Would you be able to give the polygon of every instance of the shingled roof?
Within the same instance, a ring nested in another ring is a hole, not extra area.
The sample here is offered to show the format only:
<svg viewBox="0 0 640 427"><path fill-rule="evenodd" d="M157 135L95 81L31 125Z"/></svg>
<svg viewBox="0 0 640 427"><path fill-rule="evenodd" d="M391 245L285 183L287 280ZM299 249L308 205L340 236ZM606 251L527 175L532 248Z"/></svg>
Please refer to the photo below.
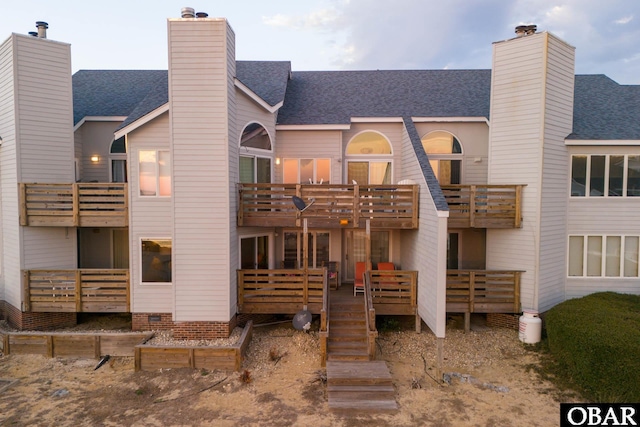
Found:
<svg viewBox="0 0 640 427"><path fill-rule="evenodd" d="M604 75L577 75L575 82L573 133L567 139L590 140L640 140L640 86L621 85Z"/></svg>
<svg viewBox="0 0 640 427"><path fill-rule="evenodd" d="M285 102L278 112L278 125L350 124L352 117L482 117L489 119L491 70L429 70L296 72L291 75L290 62L237 61L237 78L270 106ZM74 105L74 125L87 116L127 116L120 129L168 102L167 70L82 70L73 75ZM640 86L621 85L603 75L577 75L575 82L573 133L567 138L582 140L640 140Z"/></svg>
<svg viewBox="0 0 640 427"><path fill-rule="evenodd" d="M294 125L299 124L349 124L351 117L396 117L411 116L434 117L489 117L491 70L397 70L395 71L350 71L294 72L287 91L285 102L278 115L278 124Z"/></svg>
<svg viewBox="0 0 640 427"><path fill-rule="evenodd" d="M87 116L121 116L128 117L119 128L126 126L168 102L168 72L164 70L81 70L73 75L74 117L74 125ZM289 61L236 61L236 77L257 95L270 105L274 106L283 101L291 68Z"/></svg>
<svg viewBox="0 0 640 427"><path fill-rule="evenodd" d="M72 79L73 89L74 115L74 125L87 116L128 116L151 92L164 88L165 93L167 84L167 71L161 70L80 70L74 74Z"/></svg>

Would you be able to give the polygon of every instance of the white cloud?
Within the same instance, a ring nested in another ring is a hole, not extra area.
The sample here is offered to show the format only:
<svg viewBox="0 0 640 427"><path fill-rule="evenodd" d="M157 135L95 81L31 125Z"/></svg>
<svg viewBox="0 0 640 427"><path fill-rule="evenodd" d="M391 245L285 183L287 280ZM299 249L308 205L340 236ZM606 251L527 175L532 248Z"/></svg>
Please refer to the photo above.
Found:
<svg viewBox="0 0 640 427"><path fill-rule="evenodd" d="M299 16L278 14L271 16L263 16L262 20L266 25L276 27L287 28L297 30L333 30L337 28L341 19L341 14L334 8L324 8L313 11L308 14Z"/></svg>
<svg viewBox="0 0 640 427"><path fill-rule="evenodd" d="M627 24L633 20L633 15L629 15L629 16L624 17L615 21L614 22L614 23L622 25Z"/></svg>

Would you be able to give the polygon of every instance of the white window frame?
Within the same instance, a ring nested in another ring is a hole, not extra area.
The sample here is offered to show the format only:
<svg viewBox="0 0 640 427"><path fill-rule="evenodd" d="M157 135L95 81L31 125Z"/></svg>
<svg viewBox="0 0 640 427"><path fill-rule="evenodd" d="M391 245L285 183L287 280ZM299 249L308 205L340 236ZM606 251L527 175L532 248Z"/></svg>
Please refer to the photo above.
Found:
<svg viewBox="0 0 640 427"><path fill-rule="evenodd" d="M595 199L610 198L614 199L631 198L640 198L640 196L627 196L628 184L628 168L629 156L640 156L640 153L636 154L630 153L625 154L607 153L602 153L580 154L571 154L570 160L569 187L569 194L572 199L586 199L591 198ZM590 186L591 182L591 164L592 156L605 157L604 184L604 192L602 196L591 195L591 190ZM610 156L622 156L624 159L622 182L622 195L618 196L609 196L610 169ZM571 189L573 178L573 161L574 157L587 157L584 195L573 195Z"/></svg>
<svg viewBox="0 0 640 427"><path fill-rule="evenodd" d="M640 239L640 235L610 234L569 234L567 241L567 268L566 273L568 279L596 279L600 280L604 279L625 280L637 280L640 275L640 249L638 252L638 258L636 262L639 266L638 271L636 276L625 276L624 265L625 264L626 242L627 238L636 238ZM597 237L602 238L601 250L600 251L601 255L600 276L593 276L587 275L588 267L588 237ZM620 238L620 255L619 276L610 276L606 275L607 241L608 238ZM570 239L573 237L578 237L583 239L582 270L582 275L570 275Z"/></svg>
<svg viewBox="0 0 640 427"><path fill-rule="evenodd" d="M313 182L310 184L320 184L320 181L318 179L318 161L320 160L329 161L329 177L333 176L332 175L332 163L330 158L322 157L316 158L284 158L282 161L282 179L283 183L285 182L284 178L285 172L285 164L289 161L297 161L297 176L296 183L303 184L309 184L309 182L301 182L300 173L301 169L300 162L304 160L309 160L313 161ZM331 180L330 178L328 182L323 181L322 184L329 184Z"/></svg>
<svg viewBox="0 0 640 427"><path fill-rule="evenodd" d="M139 275L139 283L144 286L169 286L173 285L173 273L174 269L173 267L174 259L173 242L173 238L169 237L140 237L138 243L139 257L139 261L138 265L140 269ZM142 280L143 276L143 257L142 242L146 240L166 240L171 241L171 273L172 277L170 282L145 282Z"/></svg>
<svg viewBox="0 0 640 427"><path fill-rule="evenodd" d="M353 136L346 145L344 153L345 153L344 176L346 180L349 175L349 163L353 162L360 163L377 163L388 162L390 166L390 183L394 183L394 149L393 145L387 136L381 132L372 129L368 129L360 132ZM386 140L389 145L391 153L387 154L347 154L347 150L352 141L362 134L371 132L379 134L381 136ZM371 184L371 168L369 165L368 172L369 172L367 185ZM357 183L361 185L366 183ZM351 184L350 182L346 184Z"/></svg>
<svg viewBox="0 0 640 427"><path fill-rule="evenodd" d="M143 198L171 198L173 191L173 177L171 173L170 178L171 182L170 195L161 195L160 190L159 159L159 153L165 153L169 156L169 160L172 164L173 161L170 150L166 149L146 149L142 148L137 151L137 175L138 197ZM143 152L156 152L155 173L155 178L156 190L154 195L145 195L141 193L140 165L140 154ZM172 172L172 169L169 171Z"/></svg>

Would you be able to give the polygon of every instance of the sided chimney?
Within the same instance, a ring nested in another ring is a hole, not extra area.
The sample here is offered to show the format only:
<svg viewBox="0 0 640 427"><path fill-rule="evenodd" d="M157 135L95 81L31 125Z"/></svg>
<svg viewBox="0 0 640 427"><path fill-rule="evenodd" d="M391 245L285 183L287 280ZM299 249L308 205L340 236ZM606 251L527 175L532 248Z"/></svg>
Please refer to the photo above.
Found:
<svg viewBox="0 0 640 427"><path fill-rule="evenodd" d="M36 27L38 31L36 35L40 38L46 39L47 37L46 31L48 28L48 23L43 21L37 21L36 23Z"/></svg>

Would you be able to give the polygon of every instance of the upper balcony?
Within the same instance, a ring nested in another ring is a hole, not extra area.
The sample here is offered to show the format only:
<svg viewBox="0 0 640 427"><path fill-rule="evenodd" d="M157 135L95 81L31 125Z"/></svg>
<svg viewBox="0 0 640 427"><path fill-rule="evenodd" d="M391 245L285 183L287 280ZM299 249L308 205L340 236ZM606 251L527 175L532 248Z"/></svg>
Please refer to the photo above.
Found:
<svg viewBox="0 0 640 427"><path fill-rule="evenodd" d="M523 185L442 185L441 188L450 209L448 223L449 228L489 228L493 229L506 228L520 228L522 224L522 195Z"/></svg>
<svg viewBox="0 0 640 427"><path fill-rule="evenodd" d="M73 183L57 184L19 183L20 224L26 226L83 227L128 227L128 196L126 183Z"/></svg>
<svg viewBox="0 0 640 427"><path fill-rule="evenodd" d="M238 226L265 227L301 227L305 218L309 227L321 228L366 228L366 220L370 220L370 227L380 229L418 229L418 185L342 185L280 184L268 183L266 184L239 184L239 202L237 222ZM293 202L294 195L306 202L307 208L301 211Z"/></svg>

